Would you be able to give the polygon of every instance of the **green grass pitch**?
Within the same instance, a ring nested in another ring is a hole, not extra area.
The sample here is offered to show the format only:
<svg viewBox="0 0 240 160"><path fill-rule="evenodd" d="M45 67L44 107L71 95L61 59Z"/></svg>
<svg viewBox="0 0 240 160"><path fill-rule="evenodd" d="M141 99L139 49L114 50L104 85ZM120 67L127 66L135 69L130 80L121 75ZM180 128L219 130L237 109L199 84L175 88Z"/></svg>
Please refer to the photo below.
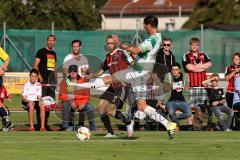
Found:
<svg viewBox="0 0 240 160"><path fill-rule="evenodd" d="M134 138L130 139L126 138L126 132L117 132L117 138L109 139L103 138L104 132L93 132L93 135L90 140L82 142L77 140L74 132L16 132L0 132L0 143L1 147L0 151L1 155L0 159L13 160L17 160L21 159L26 160L65 160L69 159L74 160L140 160L239 160L240 134L239 132L177 132L173 140L168 140L166 132L162 131L158 132L135 132Z"/></svg>

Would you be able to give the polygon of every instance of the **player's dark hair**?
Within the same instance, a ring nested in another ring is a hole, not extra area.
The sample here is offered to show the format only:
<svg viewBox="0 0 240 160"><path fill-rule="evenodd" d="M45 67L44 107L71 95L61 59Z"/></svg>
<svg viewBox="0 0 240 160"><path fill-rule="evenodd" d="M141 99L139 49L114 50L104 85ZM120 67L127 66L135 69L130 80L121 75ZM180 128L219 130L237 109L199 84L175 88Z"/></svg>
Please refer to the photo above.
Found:
<svg viewBox="0 0 240 160"><path fill-rule="evenodd" d="M81 40L75 39L77 40L74 40L70 43L73 45L75 43L79 43L80 47L82 44Z"/></svg>
<svg viewBox="0 0 240 160"><path fill-rule="evenodd" d="M210 78L212 78L216 77L220 78L219 74L215 73L211 74Z"/></svg>
<svg viewBox="0 0 240 160"><path fill-rule="evenodd" d="M30 72L29 76L30 75L33 73L36 73L34 74L39 75L39 71L36 69L31 69Z"/></svg>
<svg viewBox="0 0 240 160"><path fill-rule="evenodd" d="M110 38L114 38L113 37L112 35L108 35L106 39Z"/></svg>
<svg viewBox="0 0 240 160"><path fill-rule="evenodd" d="M150 16L145 17L144 20L144 24L148 25L148 24L155 28L157 28L158 24L158 20L157 17L153 16L150 15Z"/></svg>
<svg viewBox="0 0 240 160"><path fill-rule="evenodd" d="M50 37L53 37L56 42L56 36L51 34L52 35L48 35L47 37L47 41Z"/></svg>
<svg viewBox="0 0 240 160"><path fill-rule="evenodd" d="M193 43L200 43L200 42L199 38L195 37L194 37L190 39L190 45Z"/></svg>
<svg viewBox="0 0 240 160"><path fill-rule="evenodd" d="M238 56L240 59L240 52L237 52L233 54L232 59L233 60L235 56Z"/></svg>
<svg viewBox="0 0 240 160"><path fill-rule="evenodd" d="M179 63L175 63L171 65L171 69L174 67L179 67L177 68L181 69L181 65Z"/></svg>
<svg viewBox="0 0 240 160"><path fill-rule="evenodd" d="M168 41L172 42L172 39L170 37L166 37L162 39L164 40L162 41Z"/></svg>

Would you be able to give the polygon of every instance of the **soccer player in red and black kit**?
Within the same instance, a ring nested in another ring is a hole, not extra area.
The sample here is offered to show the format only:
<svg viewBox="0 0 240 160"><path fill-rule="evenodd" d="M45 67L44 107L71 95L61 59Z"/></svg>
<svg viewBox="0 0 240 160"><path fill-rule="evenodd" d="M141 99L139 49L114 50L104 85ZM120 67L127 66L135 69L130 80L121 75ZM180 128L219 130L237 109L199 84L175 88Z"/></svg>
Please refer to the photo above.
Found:
<svg viewBox="0 0 240 160"><path fill-rule="evenodd" d="M188 73L190 82L189 85L190 89L189 90L189 104L196 107L198 106L205 107L208 98L207 96L207 92L201 83L207 79L206 70L212 66L212 63L210 59L207 55L206 53L202 52L199 51L200 45L200 41L199 39L194 37L195 38L191 38L190 43L190 51L187 53L183 54L182 64L186 72ZM189 125L192 125L193 117L192 117L190 118L189 119Z"/></svg>
<svg viewBox="0 0 240 160"><path fill-rule="evenodd" d="M225 70L225 80L229 81L228 82L228 85L226 95L226 101L229 108L232 108L234 93L234 83L236 76L239 76L240 66L240 53L238 52L234 54L232 58L232 65L228 65Z"/></svg>
<svg viewBox="0 0 240 160"><path fill-rule="evenodd" d="M108 115L113 116L117 119L121 120L124 123L128 126L131 122L123 113L118 110L122 107L126 98L127 92L127 87L123 86L120 82L116 82L109 85L111 86L100 96L100 102L98 108L97 106L97 110L104 125L108 132L108 134L104 137L115 137L114 131L113 130L111 126L110 120ZM108 70L110 74L111 75L118 71L126 69L130 65L125 55L123 50L117 48L116 45L115 41L113 40L112 35L108 35L107 38L106 42L107 44L107 48L109 52L106 56L105 60L102 64L99 71L97 73L86 76L85 77L86 81L87 80L101 76L104 72ZM129 138L132 134L132 132L128 134Z"/></svg>

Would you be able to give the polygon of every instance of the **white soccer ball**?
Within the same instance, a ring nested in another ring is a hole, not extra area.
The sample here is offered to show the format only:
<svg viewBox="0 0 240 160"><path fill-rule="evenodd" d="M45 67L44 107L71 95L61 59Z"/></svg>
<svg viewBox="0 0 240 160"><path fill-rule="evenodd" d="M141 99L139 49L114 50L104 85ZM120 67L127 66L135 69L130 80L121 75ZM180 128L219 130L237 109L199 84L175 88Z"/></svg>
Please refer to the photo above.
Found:
<svg viewBox="0 0 240 160"><path fill-rule="evenodd" d="M45 106L45 110L48 112L55 109L57 104L56 105L56 101L50 96L44 96L46 97L42 97L42 100Z"/></svg>
<svg viewBox="0 0 240 160"><path fill-rule="evenodd" d="M88 128L86 127L80 127L77 131L76 135L78 140L83 141L90 139L91 135L91 134Z"/></svg>

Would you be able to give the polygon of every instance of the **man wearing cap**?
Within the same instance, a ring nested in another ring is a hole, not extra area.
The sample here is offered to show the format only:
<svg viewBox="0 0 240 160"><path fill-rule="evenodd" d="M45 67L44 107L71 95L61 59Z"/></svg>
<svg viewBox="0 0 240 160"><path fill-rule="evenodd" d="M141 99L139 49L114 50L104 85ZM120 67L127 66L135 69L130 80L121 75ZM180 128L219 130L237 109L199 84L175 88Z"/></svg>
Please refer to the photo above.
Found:
<svg viewBox="0 0 240 160"><path fill-rule="evenodd" d="M72 114L72 110L82 111L82 110L86 112L88 117L89 121L90 130L96 130L94 118L94 111L93 106L89 103L90 95L90 90L88 89L82 89L78 90L73 87L71 88L67 86L67 82L65 81L70 81L74 83L83 83L85 82L84 78L79 75L78 72L78 66L76 65L70 65L68 69L68 73L69 75L67 79L68 80L63 80L60 84L59 99L61 100L62 108L62 129L65 130L71 130L71 126L69 126L70 116Z"/></svg>

